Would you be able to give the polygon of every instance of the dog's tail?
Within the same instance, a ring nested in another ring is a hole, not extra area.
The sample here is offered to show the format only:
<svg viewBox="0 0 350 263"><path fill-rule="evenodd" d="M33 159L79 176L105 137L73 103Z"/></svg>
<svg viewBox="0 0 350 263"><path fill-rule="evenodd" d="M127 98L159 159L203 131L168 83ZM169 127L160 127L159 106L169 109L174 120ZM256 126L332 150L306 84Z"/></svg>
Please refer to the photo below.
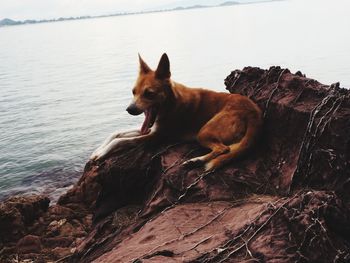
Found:
<svg viewBox="0 0 350 263"><path fill-rule="evenodd" d="M205 169L207 171L211 171L216 169L222 166L227 163L233 159L238 157L245 153L252 145L256 140L260 132L262 125L262 117L260 112L254 112L251 112L250 116L247 116L247 127L246 132L242 139L237 143L233 144L229 146L230 150L227 153L220 155L206 164Z"/></svg>

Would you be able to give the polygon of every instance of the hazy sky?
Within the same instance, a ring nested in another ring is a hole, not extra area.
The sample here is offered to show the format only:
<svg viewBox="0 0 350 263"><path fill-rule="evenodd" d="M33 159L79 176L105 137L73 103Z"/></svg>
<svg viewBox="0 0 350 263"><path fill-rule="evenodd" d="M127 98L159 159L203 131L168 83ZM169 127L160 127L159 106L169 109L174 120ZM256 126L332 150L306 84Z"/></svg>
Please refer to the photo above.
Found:
<svg viewBox="0 0 350 263"><path fill-rule="evenodd" d="M212 5L221 3L228 0L148 0L0 0L0 19L5 18L9 18L17 20L30 19L35 19L52 18L73 16L106 14L124 11L136 11L179 6L187 6L197 4L201 4ZM250 0L237 0L241 2L247 2Z"/></svg>

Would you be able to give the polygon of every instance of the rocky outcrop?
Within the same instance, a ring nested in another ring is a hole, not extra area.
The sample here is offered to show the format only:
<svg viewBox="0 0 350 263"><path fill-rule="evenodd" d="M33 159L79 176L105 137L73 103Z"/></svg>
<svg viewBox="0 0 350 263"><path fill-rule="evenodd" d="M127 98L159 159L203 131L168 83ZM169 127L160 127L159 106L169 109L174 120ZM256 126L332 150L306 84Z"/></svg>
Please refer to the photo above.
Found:
<svg viewBox="0 0 350 263"><path fill-rule="evenodd" d="M31 195L33 196L12 197L0 204L0 262L21 262L21 260L30 260L27 262L46 262L54 260L58 260L72 254L90 230L92 220L92 214L87 210L82 207L71 205L71 209L67 206L53 205L49 207L50 200L47 197Z"/></svg>
<svg viewBox="0 0 350 263"><path fill-rule="evenodd" d="M350 126L350 95L349 91L339 87L339 82L329 86L323 85L315 80L306 78L299 72L292 74L286 69L272 67L269 71L256 68L246 68L242 71L236 70L224 81L229 92L245 94L255 100L264 110L265 128L263 140L266 144L263 156L264 160L256 163L265 163L266 170L262 169L258 170L258 176L268 175L269 181L279 181L278 185L281 193L289 193L301 188L326 189L333 190L345 195L349 194L350 142L349 132Z"/></svg>
<svg viewBox="0 0 350 263"><path fill-rule="evenodd" d="M39 211L35 218L23 228L13 227L11 231L19 229L12 237L16 244L16 252L20 255L30 252L50 258L54 252L61 253L62 261L73 262L263 262L346 262L350 260L350 187L350 91L339 88L339 84L327 86L304 76L299 72L292 74L286 69L275 67L265 70L250 67L234 71L224 81L229 92L247 95L257 102L264 111L264 129L255 147L245 156L214 172L205 173L202 167L188 167L181 165L184 161L207 151L194 143L169 142L163 145L140 145L135 148L120 149L101 162L87 164L83 176L73 188L60 198L57 205ZM42 224L39 232L32 227L41 219ZM80 225L80 235L75 234ZM89 220L93 213L93 225ZM9 240L2 242L8 246ZM49 240L51 234L55 239Z"/></svg>

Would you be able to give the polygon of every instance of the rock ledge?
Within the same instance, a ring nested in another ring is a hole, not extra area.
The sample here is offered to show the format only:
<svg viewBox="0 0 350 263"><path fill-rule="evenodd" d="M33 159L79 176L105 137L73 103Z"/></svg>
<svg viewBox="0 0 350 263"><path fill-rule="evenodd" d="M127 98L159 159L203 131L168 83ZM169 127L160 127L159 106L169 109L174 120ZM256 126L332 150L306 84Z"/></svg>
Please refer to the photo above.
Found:
<svg viewBox="0 0 350 263"><path fill-rule="evenodd" d="M103 162L87 164L80 180L75 186L59 199L58 204L49 207L49 199L40 196L18 197L7 200L0 205L0 262L10 262L15 258L22 260L27 259L43 262L58 260L62 262L292 262L350 262L350 91L340 88L338 83L328 86L307 78L300 72L293 74L287 69L273 67L268 70L248 67L241 70L235 70L224 80L228 91L249 96L260 105L264 112L264 130L257 145L244 157L215 172L204 173L202 167L192 168L181 166L182 162L206 151L196 144L178 143L159 145L140 145L136 148L123 149L113 154Z"/></svg>

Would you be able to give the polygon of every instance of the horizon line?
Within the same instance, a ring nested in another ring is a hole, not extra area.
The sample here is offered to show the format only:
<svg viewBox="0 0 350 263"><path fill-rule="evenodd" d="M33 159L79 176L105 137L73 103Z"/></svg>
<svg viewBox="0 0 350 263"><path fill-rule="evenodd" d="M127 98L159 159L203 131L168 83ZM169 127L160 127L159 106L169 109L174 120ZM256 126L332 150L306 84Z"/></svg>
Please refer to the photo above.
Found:
<svg viewBox="0 0 350 263"><path fill-rule="evenodd" d="M76 20L100 18L119 16L135 15L164 12L181 11L195 9L207 8L224 7L238 5L243 5L263 3L269 2L280 1L287 1L285 0L265 0L261 1L257 0L253 0L250 2L243 3L245 2L232 1L228 0L216 5L195 5L189 6L183 7L185 6L179 6L172 8L157 9L136 11L117 11L114 13L109 14L93 15L84 15L78 16L62 17L43 19L32 19L18 20L14 20L8 17L0 19L0 23L5 20L10 20L13 22L10 24L0 24L0 27L14 26L17 25L32 24L43 23L58 22Z"/></svg>

